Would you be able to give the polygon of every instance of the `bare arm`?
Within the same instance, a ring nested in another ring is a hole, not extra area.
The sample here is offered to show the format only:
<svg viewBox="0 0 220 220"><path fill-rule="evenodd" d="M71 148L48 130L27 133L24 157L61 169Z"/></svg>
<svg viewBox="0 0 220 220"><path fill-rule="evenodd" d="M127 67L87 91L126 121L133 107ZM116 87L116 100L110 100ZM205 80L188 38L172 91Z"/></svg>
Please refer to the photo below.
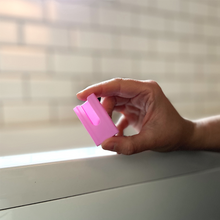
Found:
<svg viewBox="0 0 220 220"><path fill-rule="evenodd" d="M216 115L218 116L214 116L198 120L193 122L194 126L193 132L189 141L188 145L185 146L186 149L201 150L203 150L220 151L220 115Z"/></svg>

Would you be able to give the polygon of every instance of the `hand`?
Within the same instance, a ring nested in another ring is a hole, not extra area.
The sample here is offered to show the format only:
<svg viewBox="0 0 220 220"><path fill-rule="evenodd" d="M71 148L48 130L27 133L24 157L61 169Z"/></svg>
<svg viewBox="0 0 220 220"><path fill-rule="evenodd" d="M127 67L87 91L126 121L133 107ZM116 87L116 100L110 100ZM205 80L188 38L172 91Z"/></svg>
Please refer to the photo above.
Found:
<svg viewBox="0 0 220 220"><path fill-rule="evenodd" d="M181 117L167 98L158 84L153 81L141 81L130 79L124 79L118 78L96 84L89 87L77 94L77 97L81 100L86 100L89 95L93 93L98 97L102 97L102 105L111 117L113 110L123 113L117 124L119 131L118 135L105 140L102 144L103 149L114 151L118 153L129 155L147 150L162 151L169 151L178 150L187 145L194 128L193 123ZM131 136L123 136L123 131L128 125L132 125L138 132L138 134Z"/></svg>

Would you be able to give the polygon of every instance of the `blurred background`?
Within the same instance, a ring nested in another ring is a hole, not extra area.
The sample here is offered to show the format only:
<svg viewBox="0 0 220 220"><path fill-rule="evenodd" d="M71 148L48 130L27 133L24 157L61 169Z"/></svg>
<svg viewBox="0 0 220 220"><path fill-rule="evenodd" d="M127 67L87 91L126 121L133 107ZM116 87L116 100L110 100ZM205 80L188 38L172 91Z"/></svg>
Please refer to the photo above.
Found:
<svg viewBox="0 0 220 220"><path fill-rule="evenodd" d="M183 117L195 119L220 113L220 61L220 2L216 0L59 0L0 0L0 149L1 155L49 150L94 145L91 139L72 110L77 104L81 104L76 98L75 94L80 90L94 83L115 77L129 77L137 79L152 79L158 82L167 96Z"/></svg>

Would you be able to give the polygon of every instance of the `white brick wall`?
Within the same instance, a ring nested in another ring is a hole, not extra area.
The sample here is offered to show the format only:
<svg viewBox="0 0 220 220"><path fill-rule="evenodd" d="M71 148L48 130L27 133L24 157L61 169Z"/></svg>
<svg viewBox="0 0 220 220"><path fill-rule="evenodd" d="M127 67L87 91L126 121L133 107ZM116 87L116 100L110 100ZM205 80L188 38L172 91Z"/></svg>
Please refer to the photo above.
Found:
<svg viewBox="0 0 220 220"><path fill-rule="evenodd" d="M92 72L93 64L92 57L90 56L86 56L73 54L69 53L67 54L55 53L52 58L53 60L53 65L54 71L60 74L68 73L72 74L76 76L76 75L85 74L82 76L87 77L92 77Z"/></svg>
<svg viewBox="0 0 220 220"><path fill-rule="evenodd" d="M11 43L16 43L18 38L17 29L17 27L16 23L8 21L0 21L0 42Z"/></svg>
<svg viewBox="0 0 220 220"><path fill-rule="evenodd" d="M113 78L116 77L126 77L131 78L132 76L132 60L130 59L123 59L119 57L115 57L113 58L102 58L101 61L101 70L104 76L104 78L109 78L109 76Z"/></svg>
<svg viewBox="0 0 220 220"><path fill-rule="evenodd" d="M220 105L219 100L220 60L220 33L219 20L220 5L216 0L214 3L207 0L200 1L190 0L185 1L179 0L138 0L96 1L92 0L80 1L44 0L0 0L0 127L18 125L25 123L30 125L54 122L60 123L72 121L75 117L72 108L79 103L75 96L78 91L91 84L114 77L130 77L140 79L152 79L159 82L167 95L183 116L187 117L196 118L218 113Z"/></svg>
<svg viewBox="0 0 220 220"><path fill-rule="evenodd" d="M22 92L22 81L21 79L17 79L12 77L13 78L7 77L1 77L0 75L0 100L9 99L13 98L14 99L21 99L23 95Z"/></svg>
<svg viewBox="0 0 220 220"><path fill-rule="evenodd" d="M166 20L164 18L156 16L157 15L147 14L148 13L140 15L140 28L151 31L161 31L161 32L165 30L166 26L165 28L165 22Z"/></svg>
<svg viewBox="0 0 220 220"><path fill-rule="evenodd" d="M210 63L206 63L204 66L204 70L206 74L206 77L210 79L212 78L212 75L219 75L220 73L220 65L219 63L211 62Z"/></svg>
<svg viewBox="0 0 220 220"><path fill-rule="evenodd" d="M168 98L172 98L175 97L173 98L179 97L181 92L180 83L165 82L161 82L163 83L160 83L160 85L164 92Z"/></svg>
<svg viewBox="0 0 220 220"><path fill-rule="evenodd" d="M213 115L219 115L220 109L219 105L216 101L212 102L214 101L210 102L207 102L204 106L204 114L208 116Z"/></svg>
<svg viewBox="0 0 220 220"><path fill-rule="evenodd" d="M156 60L145 58L147 59L142 59L140 62L140 68L141 78L144 79L153 79L158 80L157 78L158 75L163 78L166 71L166 62L162 60Z"/></svg>
<svg viewBox="0 0 220 220"><path fill-rule="evenodd" d="M92 31L86 30L88 31L82 30L73 30L75 31L71 31L71 44L73 47L82 48L92 49L99 50L106 50L104 49L111 50L113 47L113 36L110 32L108 33L101 31L96 31L90 30Z"/></svg>
<svg viewBox="0 0 220 220"><path fill-rule="evenodd" d="M169 40L159 39L157 42L157 47L158 53L173 54L178 54L182 51L180 51L180 46L178 41L172 40L171 39Z"/></svg>
<svg viewBox="0 0 220 220"><path fill-rule="evenodd" d="M188 50L190 54L205 55L206 55L208 51L207 48L206 44L202 42L193 42L189 43L189 45Z"/></svg>
<svg viewBox="0 0 220 220"><path fill-rule="evenodd" d="M57 116L59 121L70 121L76 118L76 116L77 115L73 114L73 103L68 103L70 104L63 104L58 106L57 109Z"/></svg>
<svg viewBox="0 0 220 220"><path fill-rule="evenodd" d="M0 0L0 14L3 15L10 17L28 18L33 19L42 19L43 15L42 1L40 0L10 0L4 1L6 0Z"/></svg>
<svg viewBox="0 0 220 220"><path fill-rule="evenodd" d="M4 122L7 124L25 123L29 123L31 122L36 123L49 122L50 118L50 112L49 105L42 103L17 103L9 104L5 103L3 108Z"/></svg>
<svg viewBox="0 0 220 220"><path fill-rule="evenodd" d="M46 56L43 50L35 49L36 48L16 47L3 47L0 51L0 70L3 71L25 71L42 72L46 71Z"/></svg>
<svg viewBox="0 0 220 220"><path fill-rule="evenodd" d="M62 1L48 0L46 3L47 8L47 12L48 12L47 16L49 20L59 22L78 23L88 24L91 23L91 14L92 8L91 8L86 5L74 4L68 3L68 1L64 3Z"/></svg>
<svg viewBox="0 0 220 220"><path fill-rule="evenodd" d="M49 77L33 78L33 76L30 80L30 94L31 98L42 98L46 99L51 98L59 99L64 98L71 98L73 95L73 88L74 86L72 82L68 80L66 80L54 79L53 77Z"/></svg>
<svg viewBox="0 0 220 220"><path fill-rule="evenodd" d="M39 25L27 24L24 28L24 38L25 43L32 45L52 46L57 47L55 46L63 47L67 47L68 45L68 32L66 29L62 28L52 27L44 25Z"/></svg>
<svg viewBox="0 0 220 220"><path fill-rule="evenodd" d="M134 1L132 0L120 0L121 3L130 5L134 6L132 5L139 6L146 6L144 7L149 6L149 3L152 1L150 0L151 1L141 0Z"/></svg>
<svg viewBox="0 0 220 220"><path fill-rule="evenodd" d="M104 26L122 27L131 27L131 13L118 10L117 11L117 7L115 10L111 8L100 8L98 14L98 20L99 24L103 25Z"/></svg>
<svg viewBox="0 0 220 220"><path fill-rule="evenodd" d="M208 13L208 10L209 6L207 6L207 4L203 2L201 3L202 2L193 1L189 1L189 11L191 14L195 14L203 17L207 17Z"/></svg>
<svg viewBox="0 0 220 220"><path fill-rule="evenodd" d="M182 20L174 19L173 27L175 32L181 34L194 35L196 33L195 30L194 23L189 20L184 19Z"/></svg>
<svg viewBox="0 0 220 220"><path fill-rule="evenodd" d="M192 62L188 62L178 61L179 62L175 62L174 65L174 72L178 74L181 74L185 76L187 75L192 76L195 71L194 66Z"/></svg>
<svg viewBox="0 0 220 220"><path fill-rule="evenodd" d="M126 51L141 52L147 52L150 46L149 47L149 42L147 38L140 36L131 36L122 34L120 38L121 49Z"/></svg>
<svg viewBox="0 0 220 220"><path fill-rule="evenodd" d="M218 38L220 37L220 30L218 24L218 23L216 24L205 24L203 28L204 35L211 37Z"/></svg>
<svg viewBox="0 0 220 220"><path fill-rule="evenodd" d="M180 1L172 0L163 0L165 1L160 1L158 5L158 9L159 8L163 10L173 11L177 13L180 11Z"/></svg>

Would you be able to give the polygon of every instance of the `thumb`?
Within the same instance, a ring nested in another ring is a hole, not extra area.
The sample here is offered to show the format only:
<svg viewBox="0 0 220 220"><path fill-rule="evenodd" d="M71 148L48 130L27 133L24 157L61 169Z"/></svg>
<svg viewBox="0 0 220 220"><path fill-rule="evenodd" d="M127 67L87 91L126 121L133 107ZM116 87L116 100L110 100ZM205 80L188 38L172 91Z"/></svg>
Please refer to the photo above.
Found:
<svg viewBox="0 0 220 220"><path fill-rule="evenodd" d="M150 143L147 142L146 134L142 133L139 133L139 134L131 136L115 136L110 138L106 140L102 143L102 147L105 151L106 150L114 151L120 154L129 155L141 152L145 150L149 150L150 148Z"/></svg>

